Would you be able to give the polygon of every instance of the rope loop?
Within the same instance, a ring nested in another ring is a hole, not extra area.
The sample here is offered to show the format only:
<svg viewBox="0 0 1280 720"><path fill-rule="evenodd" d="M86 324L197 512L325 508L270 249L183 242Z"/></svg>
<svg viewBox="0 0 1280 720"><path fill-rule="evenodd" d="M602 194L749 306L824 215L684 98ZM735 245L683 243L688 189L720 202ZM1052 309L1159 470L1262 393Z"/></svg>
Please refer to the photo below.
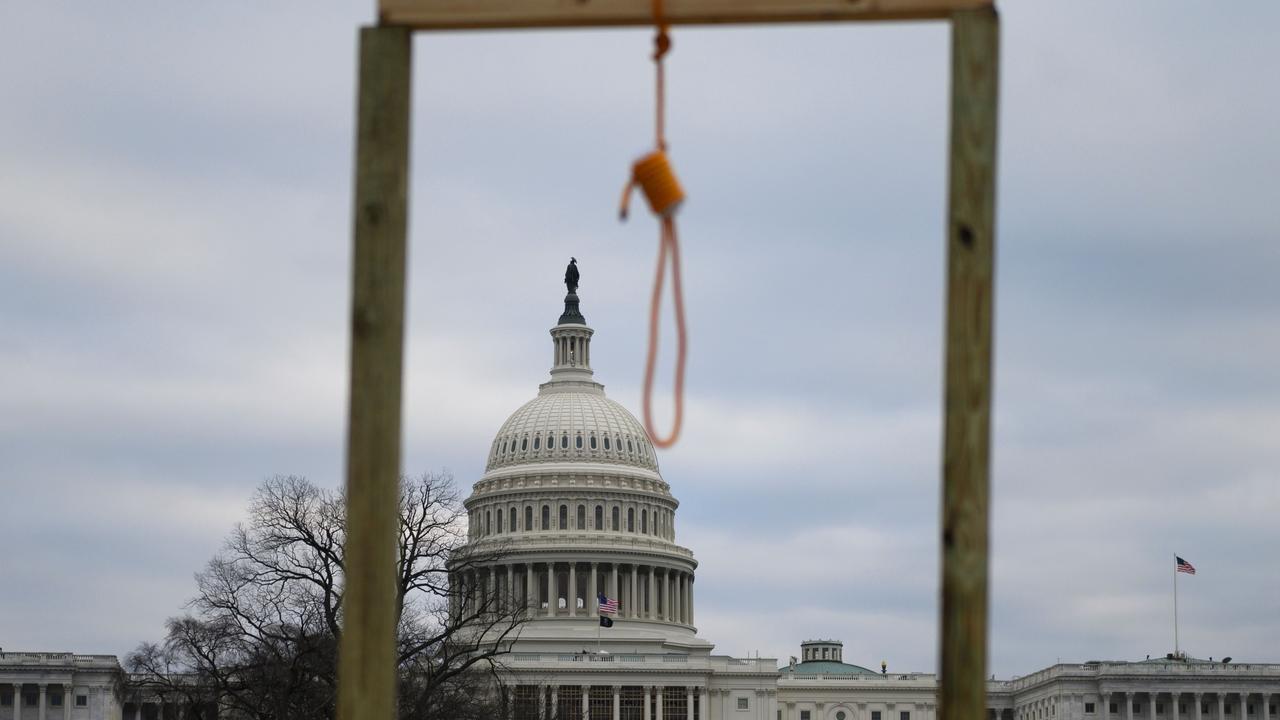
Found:
<svg viewBox="0 0 1280 720"><path fill-rule="evenodd" d="M656 29L653 58L656 73L655 92L655 150L634 162L630 178L624 188L619 210L620 219L626 220L632 190L638 186L644 194L651 210L660 220L659 255L651 299L648 340L643 392L643 414L645 429L655 447L668 449L679 439L683 421L683 397L686 351L686 330L678 237L674 217L685 199L685 195L668 158L665 134L665 77L663 60L673 46L663 14L663 0L653 0L653 12ZM668 261L671 265L672 289L676 326L676 359L674 385L674 417L671 432L662 438L655 430L652 415L652 393L659 339L659 320L662 295Z"/></svg>

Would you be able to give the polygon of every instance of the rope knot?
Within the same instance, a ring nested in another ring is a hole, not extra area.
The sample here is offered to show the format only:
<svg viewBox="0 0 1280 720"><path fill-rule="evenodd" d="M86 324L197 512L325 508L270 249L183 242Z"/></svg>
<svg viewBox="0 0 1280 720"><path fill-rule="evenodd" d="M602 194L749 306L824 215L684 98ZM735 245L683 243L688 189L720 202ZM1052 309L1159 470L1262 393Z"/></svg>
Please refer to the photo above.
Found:
<svg viewBox="0 0 1280 720"><path fill-rule="evenodd" d="M672 42L665 26L661 26L655 36L654 42L655 48L653 58L654 62L661 62L666 55L671 51L672 46Z"/></svg>

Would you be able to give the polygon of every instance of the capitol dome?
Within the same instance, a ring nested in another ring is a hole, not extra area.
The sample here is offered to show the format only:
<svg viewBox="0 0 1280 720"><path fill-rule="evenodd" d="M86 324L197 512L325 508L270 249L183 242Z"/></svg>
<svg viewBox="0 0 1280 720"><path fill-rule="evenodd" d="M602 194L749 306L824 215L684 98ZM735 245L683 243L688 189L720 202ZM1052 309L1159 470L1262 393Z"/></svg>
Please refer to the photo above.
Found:
<svg viewBox="0 0 1280 720"><path fill-rule="evenodd" d="M514 411L495 434L484 472L465 501L469 524L467 545L459 552L454 581L461 612L490 603L497 609L514 609L527 617L521 631L522 642L552 646L595 640L606 620L617 622L608 635L632 649L646 645L685 650L711 647L695 635L693 597L696 563L692 552L676 543L675 514L679 504L660 474L654 448L644 428L626 408L607 397L591 366L592 330L581 313L575 287L564 299L564 311L550 332L553 352L549 380L539 386L537 396ZM617 601L618 611L601 618L599 596Z"/></svg>
<svg viewBox="0 0 1280 720"><path fill-rule="evenodd" d="M561 461L604 462L632 465L654 471L658 470L652 445L638 420L619 403L605 397L602 391L593 392L583 388L564 393L549 382L539 395L514 412L502 426L494 439L486 471L529 463Z"/></svg>

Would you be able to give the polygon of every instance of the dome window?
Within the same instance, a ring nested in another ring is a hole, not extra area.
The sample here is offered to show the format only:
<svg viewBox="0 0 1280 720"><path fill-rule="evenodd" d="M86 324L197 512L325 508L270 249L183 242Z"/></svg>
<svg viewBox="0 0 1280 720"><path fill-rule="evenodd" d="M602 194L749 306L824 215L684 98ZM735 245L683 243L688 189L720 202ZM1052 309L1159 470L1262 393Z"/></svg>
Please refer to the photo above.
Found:
<svg viewBox="0 0 1280 720"><path fill-rule="evenodd" d="M567 434L562 434L561 441L561 446L560 444L561 449L568 449L568 438Z"/></svg>
<svg viewBox="0 0 1280 720"><path fill-rule="evenodd" d="M604 530L604 521L603 506L597 505L595 509L595 514L594 518L595 524L595 528L598 532Z"/></svg>
<svg viewBox="0 0 1280 720"><path fill-rule="evenodd" d="M627 443L627 449L628 453L633 453L634 451L633 445L631 440L632 439L628 438Z"/></svg>
<svg viewBox="0 0 1280 720"><path fill-rule="evenodd" d="M648 534L648 514L647 510L642 509L641 514L641 534Z"/></svg>
<svg viewBox="0 0 1280 720"><path fill-rule="evenodd" d="M534 451L540 450L540 436L534 435L533 446Z"/></svg>
<svg viewBox="0 0 1280 720"><path fill-rule="evenodd" d="M614 506L611 512L611 521L612 530L616 532L620 527L620 507Z"/></svg>
<svg viewBox="0 0 1280 720"><path fill-rule="evenodd" d="M590 436L589 442L589 446L592 451L597 450L597 439L594 434Z"/></svg>
<svg viewBox="0 0 1280 720"><path fill-rule="evenodd" d="M528 438L526 437L521 439L521 448L520 446L521 451L527 450L528 442Z"/></svg>
<svg viewBox="0 0 1280 720"><path fill-rule="evenodd" d="M575 443L576 449L582 450L583 446L583 439L581 435L577 435L575 439Z"/></svg>
<svg viewBox="0 0 1280 720"><path fill-rule="evenodd" d="M492 534L492 522L491 511L486 511L485 516L485 535Z"/></svg>
<svg viewBox="0 0 1280 720"><path fill-rule="evenodd" d="M627 513L627 531L634 533L635 531L635 508L628 508Z"/></svg>
<svg viewBox="0 0 1280 720"><path fill-rule="evenodd" d="M503 522L504 516L503 512L499 509L496 513L496 532L500 535L503 531Z"/></svg>
<svg viewBox="0 0 1280 720"><path fill-rule="evenodd" d="M525 508L525 520L524 527L525 531L532 531L534 528L533 513L533 509L530 505Z"/></svg>
<svg viewBox="0 0 1280 720"><path fill-rule="evenodd" d="M603 440L604 451L605 450L607 451L611 449L611 445L610 440L606 435Z"/></svg>
<svg viewBox="0 0 1280 720"><path fill-rule="evenodd" d="M509 511L509 532L517 532L517 512L516 508L512 507Z"/></svg>
<svg viewBox="0 0 1280 720"><path fill-rule="evenodd" d="M545 504L542 508L542 530L550 530L550 507Z"/></svg>
<svg viewBox="0 0 1280 720"><path fill-rule="evenodd" d="M506 454L507 450L507 442L503 441L501 448L500 454Z"/></svg>
<svg viewBox="0 0 1280 720"><path fill-rule="evenodd" d="M568 529L568 506L563 504L559 507L558 522L558 530L564 530Z"/></svg>
<svg viewBox="0 0 1280 720"><path fill-rule="evenodd" d="M577 508L577 521L576 530L582 530L586 528L586 507L580 504Z"/></svg>

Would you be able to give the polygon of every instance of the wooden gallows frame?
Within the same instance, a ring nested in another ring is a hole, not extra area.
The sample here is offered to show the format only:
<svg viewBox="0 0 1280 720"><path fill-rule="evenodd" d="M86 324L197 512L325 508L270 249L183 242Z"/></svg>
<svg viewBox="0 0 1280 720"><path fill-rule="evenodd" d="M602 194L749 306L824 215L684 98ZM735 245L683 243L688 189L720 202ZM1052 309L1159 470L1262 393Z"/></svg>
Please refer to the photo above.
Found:
<svg viewBox="0 0 1280 720"><path fill-rule="evenodd" d="M360 35L357 145L354 193L354 252L346 495L349 512L345 556L344 630L340 641L338 720L393 720L396 710L395 585L400 459L407 202L409 171L411 42L412 32L481 29L649 26L654 23L652 0L380 0L379 25L362 28ZM939 720L984 720L987 629L989 467L999 19L991 0L664 0L664 21L671 25L913 20L949 20L952 32L945 348L944 445L942 468L940 668Z"/></svg>

